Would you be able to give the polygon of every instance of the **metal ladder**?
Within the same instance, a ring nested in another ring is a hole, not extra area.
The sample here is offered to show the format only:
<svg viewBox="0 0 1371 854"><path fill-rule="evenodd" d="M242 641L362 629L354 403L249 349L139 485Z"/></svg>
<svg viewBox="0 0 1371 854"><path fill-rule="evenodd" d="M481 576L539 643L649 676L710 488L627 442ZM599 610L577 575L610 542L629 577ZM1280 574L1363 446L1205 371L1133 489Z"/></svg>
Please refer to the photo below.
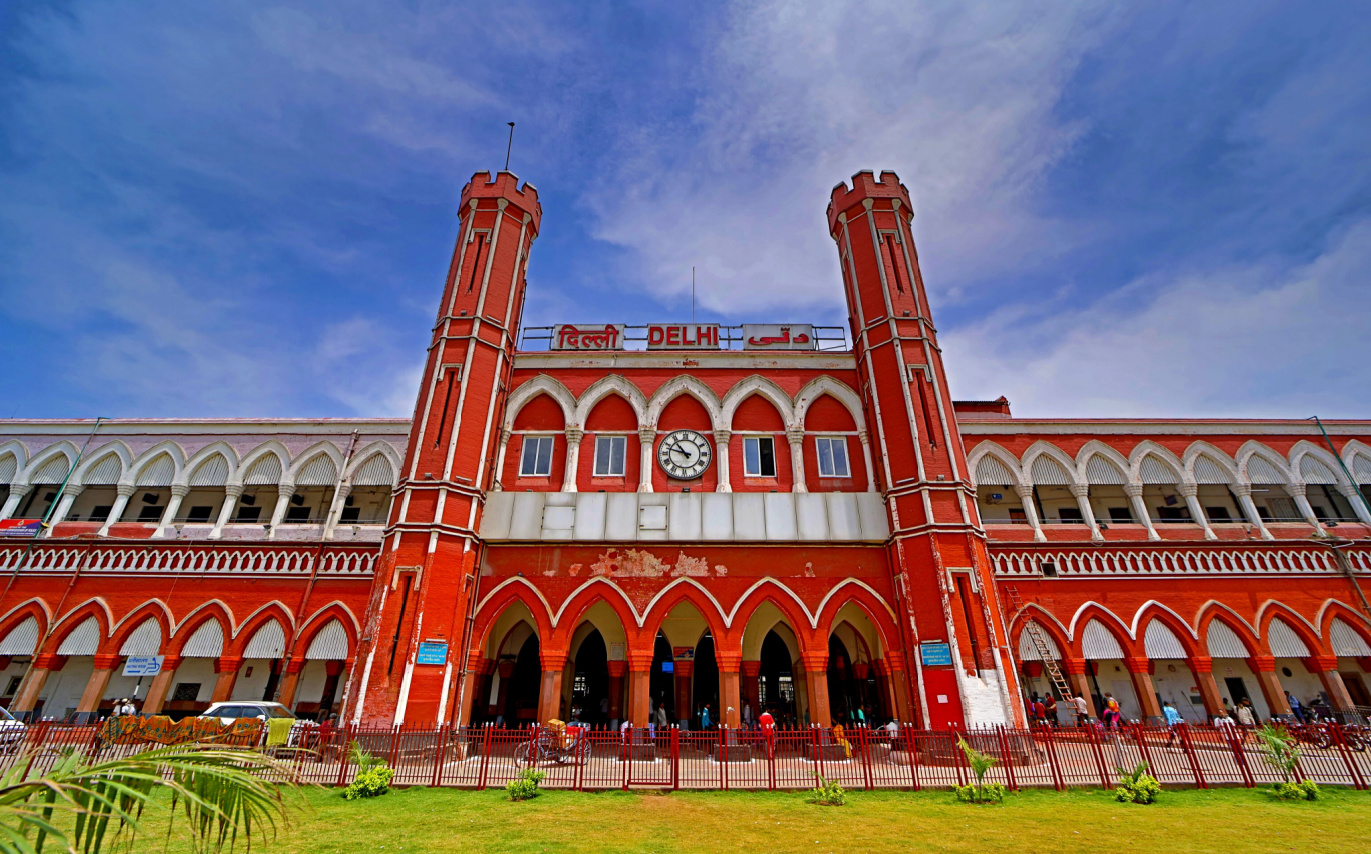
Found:
<svg viewBox="0 0 1371 854"><path fill-rule="evenodd" d="M1025 619L1024 627L1032 641L1042 663L1057 692L1059 699L1065 700L1073 696L1070 686L1063 674L1053 654L1052 648L1038 623L1031 619ZM1005 590L1015 614L1023 611L1024 603L1015 586L1007 586Z"/></svg>

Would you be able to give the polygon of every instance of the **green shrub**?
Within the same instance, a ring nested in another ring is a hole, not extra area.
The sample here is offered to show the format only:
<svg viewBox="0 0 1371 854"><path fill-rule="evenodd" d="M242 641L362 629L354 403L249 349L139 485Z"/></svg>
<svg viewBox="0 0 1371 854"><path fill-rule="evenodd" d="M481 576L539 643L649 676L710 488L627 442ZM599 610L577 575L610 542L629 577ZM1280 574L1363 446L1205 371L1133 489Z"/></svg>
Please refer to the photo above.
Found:
<svg viewBox="0 0 1371 854"><path fill-rule="evenodd" d="M836 781L825 780L821 775L815 774L817 785L811 792L810 802L823 805L834 806L841 806L845 804L845 791Z"/></svg>
<svg viewBox="0 0 1371 854"><path fill-rule="evenodd" d="M544 772L531 769L524 769L519 772L518 777L510 781L506 786L506 790L511 800L518 801L530 799L539 795L539 784L546 776Z"/></svg>
<svg viewBox="0 0 1371 854"><path fill-rule="evenodd" d="M1316 800L1319 796L1319 788L1313 781L1305 780L1300 782L1285 782L1277 784L1273 787L1273 792L1276 797L1287 800Z"/></svg>
<svg viewBox="0 0 1371 854"><path fill-rule="evenodd" d="M958 738L958 746L963 752L976 779L974 784L967 786L959 786L955 788L956 796L959 801L971 803L999 803L1003 801L1006 791L1005 787L997 783L984 783L984 777L998 760L974 748L963 738Z"/></svg>
<svg viewBox="0 0 1371 854"><path fill-rule="evenodd" d="M1254 731L1262 745L1264 761L1280 773L1283 782L1294 783L1297 772L1300 752L1297 739L1284 728L1267 723Z"/></svg>
<svg viewBox="0 0 1371 854"><path fill-rule="evenodd" d="M1007 792L1006 787L998 783L992 782L979 785L954 786L954 792L957 800L962 802L976 804L1002 803Z"/></svg>
<svg viewBox="0 0 1371 854"><path fill-rule="evenodd" d="M369 797L375 797L387 793L394 774L393 770L383 765L373 766L359 773L351 784L344 790L342 797L347 800Z"/></svg>
<svg viewBox="0 0 1371 854"><path fill-rule="evenodd" d="M1147 762L1141 762L1130 772L1117 767L1120 777L1120 784L1115 791L1115 800L1125 803L1152 804L1163 790L1158 781L1147 773L1148 769Z"/></svg>

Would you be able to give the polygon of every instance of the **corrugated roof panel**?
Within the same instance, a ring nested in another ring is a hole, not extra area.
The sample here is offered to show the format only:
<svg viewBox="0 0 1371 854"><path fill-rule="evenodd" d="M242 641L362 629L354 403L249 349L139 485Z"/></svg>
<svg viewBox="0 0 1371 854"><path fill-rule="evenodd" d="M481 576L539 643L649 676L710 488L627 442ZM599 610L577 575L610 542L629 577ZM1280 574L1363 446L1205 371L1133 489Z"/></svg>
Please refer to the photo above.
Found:
<svg viewBox="0 0 1371 854"><path fill-rule="evenodd" d="M376 453L370 457L357 468L350 482L355 486L394 486L395 482L394 471L390 462L382 453Z"/></svg>
<svg viewBox="0 0 1371 854"><path fill-rule="evenodd" d="M1069 485L1073 482L1066 470L1061 464L1051 457L1046 455L1041 455L1033 461L1031 469L1033 481L1036 485Z"/></svg>
<svg viewBox="0 0 1371 854"><path fill-rule="evenodd" d="M281 624L273 619L258 629L247 645L243 654L243 658L258 658L275 659L281 657L284 652L284 634Z"/></svg>
<svg viewBox="0 0 1371 854"><path fill-rule="evenodd" d="M75 628L62 642L57 651L57 655L93 655L97 652L101 636L99 621L92 615Z"/></svg>
<svg viewBox="0 0 1371 854"><path fill-rule="evenodd" d="M8 484L12 481L18 469L18 463L16 455L11 453L0 457L0 483Z"/></svg>
<svg viewBox="0 0 1371 854"><path fill-rule="evenodd" d="M1195 461L1194 470L1196 482L1200 484L1221 484L1226 485L1230 483L1231 477L1223 467L1206 455L1199 455Z"/></svg>
<svg viewBox="0 0 1371 854"><path fill-rule="evenodd" d="M1124 655L1118 640L1103 624L1096 619L1092 619L1085 625L1082 635L1082 645L1085 658L1089 660L1103 660L1122 659Z"/></svg>
<svg viewBox="0 0 1371 854"><path fill-rule="evenodd" d="M1030 635L1026 624L1025 629L1020 633L1019 648L1019 657L1021 661L1038 661L1042 660L1036 645ZM1049 648L1050 654L1055 660L1061 660L1061 654L1052 635L1040 626L1038 626L1038 632Z"/></svg>
<svg viewBox="0 0 1371 854"><path fill-rule="evenodd" d="M109 453L87 470L82 480L85 485L110 485L117 484L124 468L121 459L116 453Z"/></svg>
<svg viewBox="0 0 1371 854"><path fill-rule="evenodd" d="M26 656L35 654L38 641L39 626L35 617L30 616L10 631L0 643L0 655L11 656Z"/></svg>
<svg viewBox="0 0 1371 854"><path fill-rule="evenodd" d="M1096 454L1088 460L1086 471L1087 479L1089 484L1110 485L1124 485L1127 481L1125 475L1117 465L1101 454Z"/></svg>
<svg viewBox="0 0 1371 854"><path fill-rule="evenodd" d="M222 628L217 620L212 619L198 627L183 647L181 653L181 657L208 658L219 658L222 654L224 637Z"/></svg>
<svg viewBox="0 0 1371 854"><path fill-rule="evenodd" d="M1331 625L1329 633L1332 647L1335 655L1345 657L1371 657L1371 645L1350 625L1339 618L1335 618ZM4 654L3 645L0 645L0 654Z"/></svg>
<svg viewBox="0 0 1371 854"><path fill-rule="evenodd" d="M1268 627L1267 639L1273 655L1277 657L1286 657L1303 658L1311 655L1308 647L1291 626L1279 618L1274 618Z"/></svg>
<svg viewBox="0 0 1371 854"><path fill-rule="evenodd" d="M159 654L162 640L162 634L160 624L153 618L149 617L142 622L125 640L120 650L120 655L127 656L154 656Z"/></svg>
<svg viewBox="0 0 1371 854"><path fill-rule="evenodd" d="M1154 619L1149 622L1145 631L1145 651L1148 659L1184 659L1188 657L1179 639L1171 629L1159 620Z"/></svg>
<svg viewBox="0 0 1371 854"><path fill-rule="evenodd" d="M1248 460L1246 468L1249 482L1255 484L1282 484L1286 482L1285 478L1273 464L1261 456L1253 456Z"/></svg>
<svg viewBox="0 0 1371 854"><path fill-rule="evenodd" d="M340 621L334 619L317 634L311 642L305 656L306 660L346 660L348 651L348 644L346 632Z"/></svg>
<svg viewBox="0 0 1371 854"><path fill-rule="evenodd" d="M977 463L976 472L976 485L1001 486L1012 486L1016 481L1010 471L1001 460L993 456L987 455Z"/></svg>
<svg viewBox="0 0 1371 854"><path fill-rule="evenodd" d="M1228 625L1221 621L1216 619L1209 624L1206 636L1206 644L1209 654L1212 658L1247 658L1250 654L1244 642Z"/></svg>
<svg viewBox="0 0 1371 854"><path fill-rule="evenodd" d="M280 459L274 454L266 454L253 463L245 475L244 480L245 485L273 485L279 483L282 470Z"/></svg>
<svg viewBox="0 0 1371 854"><path fill-rule="evenodd" d="M1305 483L1332 485L1337 484L1337 479L1329 468L1321 461L1311 455L1307 454L1301 459L1300 466L1301 476Z"/></svg>
<svg viewBox="0 0 1371 854"><path fill-rule="evenodd" d="M1146 484L1175 484L1180 482L1179 476L1173 467L1152 454L1143 457L1140 468L1141 481Z"/></svg>
<svg viewBox="0 0 1371 854"><path fill-rule="evenodd" d="M136 485L142 487L161 487L170 486L175 473L175 465L169 454L162 453L151 462L143 467L136 480Z"/></svg>
<svg viewBox="0 0 1371 854"><path fill-rule="evenodd" d="M321 453L316 456L306 463L295 478L295 483L300 486L317 485L334 485L337 481L337 469L332 459L326 454Z"/></svg>
<svg viewBox="0 0 1371 854"><path fill-rule="evenodd" d="M1352 470L1358 484L1371 484L1371 459L1363 455L1359 454L1354 457L1353 461Z"/></svg>
<svg viewBox="0 0 1371 854"><path fill-rule="evenodd" d="M66 476L69 466L69 461L65 455L59 454L38 468L30 479L30 483L48 485L61 483Z"/></svg>
<svg viewBox="0 0 1371 854"><path fill-rule="evenodd" d="M215 486L225 485L229 470L229 461L221 454L216 454L201 462L188 479L189 485L198 487Z"/></svg>

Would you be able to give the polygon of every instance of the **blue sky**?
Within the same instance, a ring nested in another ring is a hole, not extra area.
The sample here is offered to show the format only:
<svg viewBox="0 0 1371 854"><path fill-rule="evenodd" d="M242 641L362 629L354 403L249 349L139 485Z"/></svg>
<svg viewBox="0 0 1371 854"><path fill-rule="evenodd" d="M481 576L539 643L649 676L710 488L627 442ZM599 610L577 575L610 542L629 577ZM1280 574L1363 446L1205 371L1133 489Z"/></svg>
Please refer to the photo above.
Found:
<svg viewBox="0 0 1371 854"><path fill-rule="evenodd" d="M823 217L830 187L862 168L897 170L914 195L920 253L956 397L1008 396L1021 416L1371 417L1371 51L1371 19L1354 3L938 3L556 4L354 3L87 3L0 3L0 353L10 368L0 388L0 417L408 415L456 230L455 201L472 172L502 165L507 121L517 121L512 170L539 187L546 214L532 260L526 326L577 320L648 321L688 316L690 266L698 267L701 317L723 321L844 322L840 278Z"/></svg>

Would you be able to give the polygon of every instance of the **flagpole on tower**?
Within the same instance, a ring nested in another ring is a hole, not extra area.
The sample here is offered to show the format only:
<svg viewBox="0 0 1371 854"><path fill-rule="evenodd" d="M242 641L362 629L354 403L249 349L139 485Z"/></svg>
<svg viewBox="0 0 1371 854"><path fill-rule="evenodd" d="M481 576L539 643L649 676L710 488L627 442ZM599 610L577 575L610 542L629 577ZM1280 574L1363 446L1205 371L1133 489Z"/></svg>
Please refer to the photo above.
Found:
<svg viewBox="0 0 1371 854"><path fill-rule="evenodd" d="M692 324L695 324L695 294L696 290L695 277L695 267L692 265Z"/></svg>
<svg viewBox="0 0 1371 854"><path fill-rule="evenodd" d="M509 134L509 140L507 148L507 154L504 172L509 170L510 153L512 152L512 140L515 124L515 122L509 122L508 125L510 129Z"/></svg>

